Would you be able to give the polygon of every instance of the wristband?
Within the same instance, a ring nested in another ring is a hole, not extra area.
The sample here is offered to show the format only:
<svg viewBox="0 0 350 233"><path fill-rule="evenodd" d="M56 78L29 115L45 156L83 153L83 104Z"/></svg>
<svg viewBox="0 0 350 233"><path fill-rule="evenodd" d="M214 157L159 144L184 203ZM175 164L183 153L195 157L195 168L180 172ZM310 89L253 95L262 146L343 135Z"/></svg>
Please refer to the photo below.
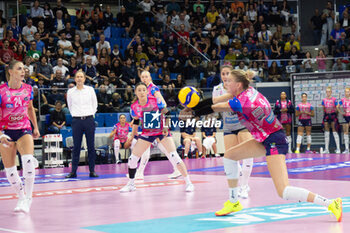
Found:
<svg viewBox="0 0 350 233"><path fill-rule="evenodd" d="M134 119L134 123L135 125L139 125L140 124L140 120L138 119Z"/></svg>

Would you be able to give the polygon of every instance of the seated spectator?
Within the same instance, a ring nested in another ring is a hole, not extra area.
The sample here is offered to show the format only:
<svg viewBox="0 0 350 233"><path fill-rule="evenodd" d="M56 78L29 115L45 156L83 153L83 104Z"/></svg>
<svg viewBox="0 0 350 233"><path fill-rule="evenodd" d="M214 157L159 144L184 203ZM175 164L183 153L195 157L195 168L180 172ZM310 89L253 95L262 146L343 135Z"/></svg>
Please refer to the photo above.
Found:
<svg viewBox="0 0 350 233"><path fill-rule="evenodd" d="M57 10L56 12L56 16L53 23L53 34L56 36L60 35L58 33L64 29L65 29L65 20L63 16L63 12L61 10Z"/></svg>
<svg viewBox="0 0 350 233"><path fill-rule="evenodd" d="M41 56L39 61L37 64L35 73L37 74L38 78L40 78L40 77L44 79L46 85L51 81L53 80L54 74L53 69L50 63L49 65L47 61L47 57L48 56L44 55L42 56Z"/></svg>
<svg viewBox="0 0 350 233"><path fill-rule="evenodd" d="M51 82L51 86L57 86L59 88L65 88L67 87L67 83L63 75L62 70L59 69L58 68L54 74L54 78Z"/></svg>
<svg viewBox="0 0 350 233"><path fill-rule="evenodd" d="M237 67L236 65L235 69L245 70L244 71L248 70L248 67L246 66L244 61L239 61Z"/></svg>
<svg viewBox="0 0 350 233"><path fill-rule="evenodd" d="M23 60L24 66L25 69L26 67L29 71L30 76L35 76L35 74L34 65L30 64L32 63L32 58L28 56L25 56Z"/></svg>
<svg viewBox="0 0 350 233"><path fill-rule="evenodd" d="M98 60L95 54L94 48L92 47L90 47L88 51L88 54L84 56L85 62L87 62L87 58L91 58L92 62L93 65L97 65L99 61Z"/></svg>
<svg viewBox="0 0 350 233"><path fill-rule="evenodd" d="M189 66L188 67L189 77L193 77L197 79L198 81L200 78L200 74L203 70L203 59L201 55L196 51L189 56L188 63Z"/></svg>
<svg viewBox="0 0 350 233"><path fill-rule="evenodd" d="M327 61L326 56L323 50L324 49L320 49L318 53L318 56L316 56L316 59L318 67L318 72L325 72L326 70L326 63Z"/></svg>
<svg viewBox="0 0 350 233"><path fill-rule="evenodd" d="M124 103L129 106L132 102L134 100L135 96L133 89L129 84L125 89L123 96Z"/></svg>
<svg viewBox="0 0 350 233"><path fill-rule="evenodd" d="M341 38L341 33L346 31L342 28L340 28L340 23L336 23L335 26L335 27L330 34L330 40L328 42L328 51L329 55L333 56L333 48Z"/></svg>
<svg viewBox="0 0 350 233"><path fill-rule="evenodd" d="M280 16L281 14L280 9L281 11L279 4L278 6L277 0L272 0L272 2L269 7L269 22L272 24L277 25L281 24L281 20Z"/></svg>
<svg viewBox="0 0 350 233"><path fill-rule="evenodd" d="M130 14L126 12L126 8L123 6L122 6L119 13L117 15L117 25L118 27L122 27L123 28L128 26L129 22L129 20Z"/></svg>
<svg viewBox="0 0 350 233"><path fill-rule="evenodd" d="M112 64L111 69L110 73L111 72L113 71L116 77L120 77L122 74L122 68L121 61L119 59L115 59Z"/></svg>
<svg viewBox="0 0 350 233"><path fill-rule="evenodd" d="M103 20L106 26L107 27L112 26L113 23L114 25L113 14L111 11L111 6L109 5L106 6L106 10L107 11L103 12Z"/></svg>
<svg viewBox="0 0 350 233"><path fill-rule="evenodd" d="M80 8L77 10L76 11L77 22L81 23L79 22L86 16L90 17L89 16L89 11L85 9L85 3L83 2L80 3Z"/></svg>
<svg viewBox="0 0 350 233"><path fill-rule="evenodd" d="M249 6L249 10L247 10L246 15L249 21L253 24L255 24L256 23L258 18L258 14L255 8L254 9L254 5L250 4Z"/></svg>
<svg viewBox="0 0 350 233"><path fill-rule="evenodd" d="M158 55L153 61L153 66L155 70L156 73L161 66L162 66L163 62L167 60L165 56L165 53L162 51L161 50L158 54Z"/></svg>
<svg viewBox="0 0 350 233"><path fill-rule="evenodd" d="M86 29L85 24L82 23L81 25L80 23L79 30L76 30L76 34L80 36L80 40L82 45L84 45L84 48L86 43L86 42L91 41L91 35L89 31L87 30Z"/></svg>
<svg viewBox="0 0 350 233"><path fill-rule="evenodd" d="M98 52L98 53L103 49L101 48L106 48L108 52L109 55L111 52L111 47L109 42L105 40L105 36L106 35L102 34L99 36L100 40L96 43L96 49Z"/></svg>
<svg viewBox="0 0 350 233"><path fill-rule="evenodd" d="M191 26L189 22L185 17L185 15L182 11L182 13L180 13L178 18L175 20L174 25L175 30L180 31L180 26L183 25L184 29L184 31L188 32L191 31Z"/></svg>
<svg viewBox="0 0 350 233"><path fill-rule="evenodd" d="M105 57L101 57L99 60L99 63L95 66L96 68L97 74L95 75L99 76L100 79L108 79L108 76L110 71L110 67L106 61L106 58Z"/></svg>
<svg viewBox="0 0 350 233"><path fill-rule="evenodd" d="M175 81L174 82L175 88L178 89L179 89L185 86L186 84L186 83L182 75L183 74L178 74Z"/></svg>
<svg viewBox="0 0 350 233"><path fill-rule="evenodd" d="M286 79L288 80L290 79L290 75L297 72L297 68L295 64L294 64L292 60L290 60L289 59L288 64L286 67Z"/></svg>
<svg viewBox="0 0 350 233"><path fill-rule="evenodd" d="M304 72L313 72L313 70L312 66L315 62L315 61L312 57L310 52L306 52L305 57L305 58L302 62L302 67L304 70Z"/></svg>
<svg viewBox="0 0 350 233"><path fill-rule="evenodd" d="M301 38L300 33L297 29L297 28L296 24L292 24L291 27L291 31L290 35L293 34L295 35L295 40L299 42L301 41Z"/></svg>
<svg viewBox="0 0 350 233"><path fill-rule="evenodd" d="M48 129L50 133L57 134L59 134L61 129L63 129L65 128L66 120L65 115L62 110L62 102L60 101L56 101L55 105L55 109L51 112L51 116L50 117L51 123Z"/></svg>
<svg viewBox="0 0 350 233"><path fill-rule="evenodd" d="M149 59L146 53L144 53L141 45L140 44L137 48L137 51L135 55L136 59L136 63L139 64L141 59L145 59L146 63L147 61L148 63Z"/></svg>
<svg viewBox="0 0 350 233"><path fill-rule="evenodd" d="M34 3L33 7L30 10L30 16L33 20L33 23L36 27L38 23L38 22L44 18L44 12L43 8L40 7L40 3L39 0L35 0Z"/></svg>
<svg viewBox="0 0 350 233"><path fill-rule="evenodd" d="M282 81L282 73L279 67L278 66L276 61L273 61L271 64L271 65L268 71L268 80L266 81L273 82L277 82Z"/></svg>
<svg viewBox="0 0 350 233"><path fill-rule="evenodd" d="M224 58L224 62L229 62L232 66L233 68L235 65L236 57L236 53L235 55L233 48L229 48L228 50L228 54L226 54Z"/></svg>
<svg viewBox="0 0 350 233"><path fill-rule="evenodd" d="M125 66L122 67L122 71L123 77L122 76L123 81L125 81L128 85L132 86L136 85L136 84L139 79L138 79L136 66L132 64L132 62L130 58L128 58L125 63L126 63Z"/></svg>
<svg viewBox="0 0 350 233"><path fill-rule="evenodd" d="M25 74L24 79L24 83L25 83L32 86L32 87L37 84L35 82L31 77L29 71L29 69L28 68L24 68Z"/></svg>
<svg viewBox="0 0 350 233"><path fill-rule="evenodd" d="M244 65L249 65L250 61L252 58L249 52L248 47L244 46L242 50L242 52L237 58L237 60L242 61L246 64Z"/></svg>
<svg viewBox="0 0 350 233"><path fill-rule="evenodd" d="M340 36L340 38L336 43L335 47L336 51L336 53L339 53L341 49L341 48L343 45L347 48L350 44L350 39L348 38L346 38L346 33L344 32L342 32Z"/></svg>
<svg viewBox="0 0 350 233"><path fill-rule="evenodd" d="M167 109L168 107L169 111L176 111L177 109L178 104L179 106L179 101L177 95L177 90L175 90L174 85L175 84L171 83L165 88L163 97L166 99L167 105Z"/></svg>
<svg viewBox="0 0 350 233"><path fill-rule="evenodd" d="M286 59L290 59L292 60L294 65L296 66L297 70L298 73L300 70L301 60L303 57L303 55L298 51L296 46L292 46L292 48L289 53L286 54Z"/></svg>
<svg viewBox="0 0 350 233"><path fill-rule="evenodd" d="M138 64L137 67L138 77L141 78L141 72L144 71L148 71L150 70L150 66L148 64L145 59L141 59L140 62L139 66Z"/></svg>
<svg viewBox="0 0 350 233"><path fill-rule="evenodd" d="M72 42L75 36L75 30L76 32L75 28L71 27L71 23L70 22L66 22L65 27L60 33L63 32L65 32L65 36L66 40L70 41Z"/></svg>
<svg viewBox="0 0 350 233"><path fill-rule="evenodd" d="M246 44L243 45L243 47L247 47L248 48L248 52L250 53L255 50L257 49L256 44L253 40L253 37L249 36L247 41Z"/></svg>
<svg viewBox="0 0 350 233"><path fill-rule="evenodd" d="M48 42L45 46L45 50L47 51L51 51L50 52L53 57L55 55L57 46L55 42L54 41L54 35L50 34L49 37Z"/></svg>
<svg viewBox="0 0 350 233"><path fill-rule="evenodd" d="M113 49L111 53L110 58L111 62L114 63L112 62L116 59L120 61L124 60L123 59L123 56L119 49L119 45L117 44L116 43L113 47Z"/></svg>
<svg viewBox="0 0 350 233"><path fill-rule="evenodd" d="M182 143L185 149L184 152L184 156L187 160L188 159L188 155L191 149L191 152L197 148L199 152L199 155L201 158L202 154L202 145L201 141L196 135L196 128L191 126L187 126L189 127L184 127L180 128L181 136L183 139L183 143ZM180 114L180 118L181 116L182 117L181 113ZM182 120L181 118L179 119Z"/></svg>
<svg viewBox="0 0 350 233"><path fill-rule="evenodd" d="M95 14L97 13L93 14L90 23L89 21L90 26L89 28L89 32L95 36L97 36L103 33L104 29L104 24L103 19L100 19L98 15L99 14Z"/></svg>
<svg viewBox="0 0 350 233"><path fill-rule="evenodd" d="M297 49L297 51L300 51L300 46L299 42L295 40L295 38L294 34L291 34L290 36L290 40L285 44L284 48L284 52L287 53L290 51L292 46L295 46Z"/></svg>
<svg viewBox="0 0 350 233"><path fill-rule="evenodd" d="M17 40L18 41L22 41L22 38L21 29L18 25L17 27L17 19L16 17L12 17L10 21L10 25L6 27L6 32L12 31L13 33L13 38Z"/></svg>
<svg viewBox="0 0 350 233"><path fill-rule="evenodd" d="M111 103L110 101L110 106L112 106L112 111L115 112L120 112L124 106L123 101L119 93L113 93L112 96Z"/></svg>
<svg viewBox="0 0 350 233"><path fill-rule="evenodd" d="M239 8L244 9L245 9L243 2L242 2L238 0L233 0L235 1L231 3L231 9L233 13L237 13L237 12Z"/></svg>
<svg viewBox="0 0 350 233"><path fill-rule="evenodd" d="M166 12L170 13L169 14L174 11L178 13L179 12L181 11L181 7L180 6L176 1L177 0L171 0L171 2L166 5Z"/></svg>
<svg viewBox="0 0 350 233"><path fill-rule="evenodd" d="M30 43L30 49L31 50L27 51L27 56L30 56L33 60L33 62L35 62L39 61L39 59L42 54L41 52L37 50L36 45L36 41L34 40L33 39Z"/></svg>
<svg viewBox="0 0 350 233"><path fill-rule="evenodd" d="M274 32L273 37L274 38L280 43L283 41L283 36L282 27L281 25L277 25L276 30L276 32Z"/></svg>
<svg viewBox="0 0 350 233"><path fill-rule="evenodd" d="M164 91L165 90L169 87L167 86L170 86L174 88L175 86L172 81L171 79L170 81L170 76L169 74L165 74L161 82L161 85Z"/></svg>
<svg viewBox="0 0 350 233"><path fill-rule="evenodd" d="M263 49L265 49L269 48L271 42L272 36L272 35L271 31L267 30L266 25L264 24L262 24L261 29L262 30L258 32L258 39L259 47Z"/></svg>
<svg viewBox="0 0 350 233"><path fill-rule="evenodd" d="M98 106L98 112L102 113L106 113L111 112L112 108L113 107L109 104L111 103L110 97L107 93L106 87L103 85L102 84L99 88L99 93L97 94Z"/></svg>
<svg viewBox="0 0 350 233"><path fill-rule="evenodd" d="M202 136L203 140L202 145L203 143L203 157L207 157L211 152L211 149L213 149L215 156L216 157L220 157L220 154L217 153L216 138L216 129L213 125L213 127L205 127L204 124L201 128ZM214 115L209 115L205 116L205 118L206 121L212 121L217 120L212 116Z"/></svg>
<svg viewBox="0 0 350 233"><path fill-rule="evenodd" d="M265 18L263 15L259 15L258 20L254 25L254 28L256 32L260 32L262 28L263 23L264 24L266 25Z"/></svg>
<svg viewBox="0 0 350 233"><path fill-rule="evenodd" d="M343 28L348 36L349 36L350 30L350 16L348 11L344 11L343 13L343 17L344 18L340 19L340 24L341 28Z"/></svg>
<svg viewBox="0 0 350 233"><path fill-rule="evenodd" d="M285 25L288 26L290 21L289 20L293 17L290 12L290 8L287 2L287 0L283 0L282 6L281 9L281 17L284 17L285 21Z"/></svg>
<svg viewBox="0 0 350 233"><path fill-rule="evenodd" d="M164 61L161 67L161 68L158 69L158 73L157 74L159 79L163 80L166 75L170 76L170 72L167 61Z"/></svg>
<svg viewBox="0 0 350 233"><path fill-rule="evenodd" d="M342 59L340 58L338 58L332 67L332 71L342 71L346 70L346 64L342 62Z"/></svg>
<svg viewBox="0 0 350 233"><path fill-rule="evenodd" d="M64 50L64 54L68 56L70 56L74 55L72 43L68 40L66 38L66 33L63 31L61 31L60 34L60 39L57 43L57 46L62 49Z"/></svg>
<svg viewBox="0 0 350 233"><path fill-rule="evenodd" d="M22 30L22 34L24 42L27 45L29 45L32 40L34 40L34 35L37 31L37 28L31 24L33 24L33 22L31 18L28 18L27 20L27 24Z"/></svg>
<svg viewBox="0 0 350 233"><path fill-rule="evenodd" d="M60 11L62 12L63 18L67 21L69 21L70 17L70 14L69 16L67 8L62 5L62 0L57 0L57 6L52 10L54 15L57 15L57 12Z"/></svg>
<svg viewBox="0 0 350 233"><path fill-rule="evenodd" d="M282 48L279 44L277 39L276 38L272 38L271 46L270 47L271 53L270 58L273 59L277 59L281 58L282 54L283 53Z"/></svg>
<svg viewBox="0 0 350 233"><path fill-rule="evenodd" d="M253 61L250 66L249 68L257 74L253 77L253 81L257 82L261 82L264 81L265 72L263 68L258 65L260 64L256 61Z"/></svg>
<svg viewBox="0 0 350 233"><path fill-rule="evenodd" d="M61 101L62 105L62 110L64 114L69 114L69 111L67 107L66 107L64 94L58 92L58 87L56 86L52 86L51 88L51 92L49 93L47 98L48 104L48 105L50 108L50 112L52 112L55 108L56 101Z"/></svg>
<svg viewBox="0 0 350 233"><path fill-rule="evenodd" d="M54 16L53 11L52 11L49 3L47 2L45 2L44 7L44 17L43 21L45 30L50 30L51 32L52 26L52 22L54 18ZM39 25L38 26L39 28Z"/></svg>
<svg viewBox="0 0 350 233"><path fill-rule="evenodd" d="M225 30L224 28L220 30L220 34L217 38L217 42L219 46L219 49L220 51L223 50L226 52L228 48L229 42L229 38L226 34L226 28Z"/></svg>
<svg viewBox="0 0 350 233"><path fill-rule="evenodd" d="M4 69L14 58L14 54L12 50L11 50L9 46L10 46L9 40L5 39L3 42L3 47L0 51L0 64L3 68L1 69Z"/></svg>
<svg viewBox="0 0 350 233"><path fill-rule="evenodd" d="M60 70L64 78L67 74L68 76L69 70L66 66L63 65L63 60L64 59L60 58L58 59L57 60L57 64L54 68L53 66L53 71L56 75L56 71L59 70Z"/></svg>
<svg viewBox="0 0 350 233"><path fill-rule="evenodd" d="M82 47L82 45L81 41L80 36L79 34L75 34L72 44L73 50L75 53L76 54L79 47Z"/></svg>
<svg viewBox="0 0 350 233"><path fill-rule="evenodd" d="M45 45L45 43L40 39L41 37L40 38L40 34L41 33L37 32L34 35L34 40L36 43L36 48L39 52L40 51L41 54L46 54Z"/></svg>
<svg viewBox="0 0 350 233"><path fill-rule="evenodd" d="M96 68L92 63L92 59L91 57L87 57L86 59L86 63L82 66L82 70L85 72L86 76L86 85L92 85L92 82L96 82L95 81L97 75L97 71Z"/></svg>

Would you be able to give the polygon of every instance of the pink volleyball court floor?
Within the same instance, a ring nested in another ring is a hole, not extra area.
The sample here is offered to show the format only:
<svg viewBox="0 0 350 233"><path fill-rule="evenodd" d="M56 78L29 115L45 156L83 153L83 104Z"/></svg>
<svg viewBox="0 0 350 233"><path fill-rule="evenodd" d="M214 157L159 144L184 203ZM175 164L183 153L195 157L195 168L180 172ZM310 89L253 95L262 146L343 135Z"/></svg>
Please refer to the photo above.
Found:
<svg viewBox="0 0 350 233"><path fill-rule="evenodd" d="M30 214L14 214L12 210L16 203L15 195L6 180L4 172L0 172L0 232L25 232L46 233L50 232L89 233L98 232L117 233L185 233L189 232L222 233L230 232L245 233L272 233L289 232L308 233L312 232L321 233L350 233L350 155L320 154L294 154L286 156L291 185L304 187L329 198L343 197L343 222L339 223L329 213L325 208L307 203L293 203L280 199L275 192L273 184L269 176L264 158L256 159L250 181L250 197L241 201L244 207L243 211L224 217L215 217L214 212L220 209L228 197L227 185L223 169L222 158L192 159L185 161L195 187L195 193L186 193L183 179L168 180L167 175L173 171L169 161L151 161L145 171L145 181L137 183L137 191L130 193L120 193L119 190L127 181L125 174L127 170L127 164L109 165L96 165L96 172L101 176L96 179L88 179L88 168L84 166L79 167L77 179L65 179L64 176L69 172L69 168L42 169L37 171L37 175L33 202Z"/></svg>

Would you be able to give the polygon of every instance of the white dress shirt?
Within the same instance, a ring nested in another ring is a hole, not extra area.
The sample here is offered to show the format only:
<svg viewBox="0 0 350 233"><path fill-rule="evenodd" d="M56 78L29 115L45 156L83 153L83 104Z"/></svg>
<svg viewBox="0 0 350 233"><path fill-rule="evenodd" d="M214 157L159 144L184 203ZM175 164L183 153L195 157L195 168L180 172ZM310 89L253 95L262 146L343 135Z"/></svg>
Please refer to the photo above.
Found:
<svg viewBox="0 0 350 233"><path fill-rule="evenodd" d="M84 85L82 90L77 89L77 87L72 88L68 90L67 96L67 100L68 106L70 112L73 117L81 117L94 115L96 113L98 104L96 94L93 88L89 86Z"/></svg>

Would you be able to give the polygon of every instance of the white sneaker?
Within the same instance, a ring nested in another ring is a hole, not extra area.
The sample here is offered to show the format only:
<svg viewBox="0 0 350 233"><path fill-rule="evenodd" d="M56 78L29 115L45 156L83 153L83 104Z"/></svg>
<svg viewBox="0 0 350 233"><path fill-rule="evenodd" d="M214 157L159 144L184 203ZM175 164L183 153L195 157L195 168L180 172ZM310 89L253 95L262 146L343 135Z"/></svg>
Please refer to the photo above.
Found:
<svg viewBox="0 0 350 233"><path fill-rule="evenodd" d="M186 192L193 192L194 190L194 185L191 183L187 184L186 185Z"/></svg>
<svg viewBox="0 0 350 233"><path fill-rule="evenodd" d="M248 192L250 191L250 187L247 185L243 186L242 185L239 189L238 196L244 199L247 199L248 197Z"/></svg>
<svg viewBox="0 0 350 233"><path fill-rule="evenodd" d="M38 168L39 167L39 163L37 159L34 157L34 168Z"/></svg>
<svg viewBox="0 0 350 233"><path fill-rule="evenodd" d="M26 198L24 202L23 201L22 210L24 213L29 213L30 211L31 206L32 202L32 198Z"/></svg>
<svg viewBox="0 0 350 233"><path fill-rule="evenodd" d="M138 169L135 175L135 180L144 180L144 174L140 174L142 173L138 172Z"/></svg>
<svg viewBox="0 0 350 233"><path fill-rule="evenodd" d="M21 212L25 201L27 199L23 198L22 199L18 199L18 201L16 207L14 208L14 212Z"/></svg>
<svg viewBox="0 0 350 233"><path fill-rule="evenodd" d="M119 164L123 162L121 160L117 160L116 163L117 164Z"/></svg>
<svg viewBox="0 0 350 233"><path fill-rule="evenodd" d="M173 173L168 176L169 179L175 179L181 176L182 174L176 169Z"/></svg>
<svg viewBox="0 0 350 233"><path fill-rule="evenodd" d="M127 185L126 185L121 189L120 190L121 193L126 192L131 192L136 190L136 189L135 185L130 183L129 181Z"/></svg>
<svg viewBox="0 0 350 233"><path fill-rule="evenodd" d="M323 154L329 154L330 153L329 150L325 150L324 149Z"/></svg>
<svg viewBox="0 0 350 233"><path fill-rule="evenodd" d="M220 154L216 153L218 154L215 154L215 157L221 157Z"/></svg>
<svg viewBox="0 0 350 233"><path fill-rule="evenodd" d="M349 154L349 149L348 151L347 149L342 152L344 154Z"/></svg>
<svg viewBox="0 0 350 233"><path fill-rule="evenodd" d="M341 153L340 149L338 149L334 152L337 154L340 154Z"/></svg>
<svg viewBox="0 0 350 233"><path fill-rule="evenodd" d="M291 149L289 149L288 152L288 154L292 154L293 153Z"/></svg>

